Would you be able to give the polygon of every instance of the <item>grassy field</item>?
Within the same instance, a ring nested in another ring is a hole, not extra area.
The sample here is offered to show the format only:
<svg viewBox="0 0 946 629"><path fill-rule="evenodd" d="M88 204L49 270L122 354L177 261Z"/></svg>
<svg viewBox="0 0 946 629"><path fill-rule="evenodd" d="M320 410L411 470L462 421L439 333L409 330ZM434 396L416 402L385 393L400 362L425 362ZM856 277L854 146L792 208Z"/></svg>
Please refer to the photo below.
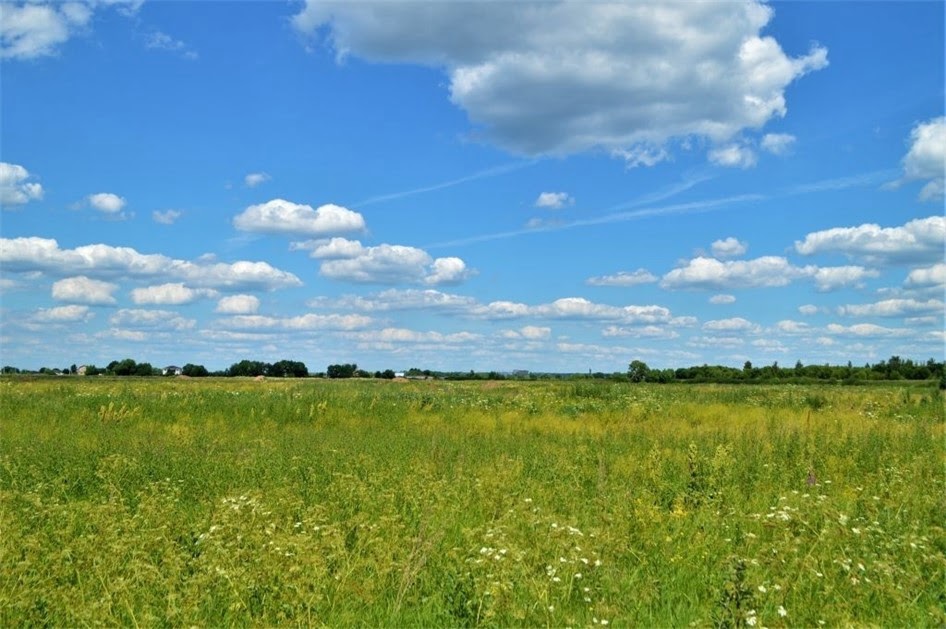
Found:
<svg viewBox="0 0 946 629"><path fill-rule="evenodd" d="M946 467L943 394L929 387L660 386L586 382L487 383L51 378L0 380L0 626L212 626L235 625L502 626L942 626L946 621Z"/></svg>

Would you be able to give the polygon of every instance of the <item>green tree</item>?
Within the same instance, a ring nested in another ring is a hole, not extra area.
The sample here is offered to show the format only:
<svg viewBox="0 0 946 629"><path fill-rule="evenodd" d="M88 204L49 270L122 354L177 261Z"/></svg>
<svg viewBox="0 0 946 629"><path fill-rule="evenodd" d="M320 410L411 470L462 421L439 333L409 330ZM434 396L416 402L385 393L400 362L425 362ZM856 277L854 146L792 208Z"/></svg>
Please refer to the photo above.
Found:
<svg viewBox="0 0 946 629"><path fill-rule="evenodd" d="M643 382L647 380L650 374L650 369L642 360L635 360L630 363L628 370L628 376L631 382Z"/></svg>

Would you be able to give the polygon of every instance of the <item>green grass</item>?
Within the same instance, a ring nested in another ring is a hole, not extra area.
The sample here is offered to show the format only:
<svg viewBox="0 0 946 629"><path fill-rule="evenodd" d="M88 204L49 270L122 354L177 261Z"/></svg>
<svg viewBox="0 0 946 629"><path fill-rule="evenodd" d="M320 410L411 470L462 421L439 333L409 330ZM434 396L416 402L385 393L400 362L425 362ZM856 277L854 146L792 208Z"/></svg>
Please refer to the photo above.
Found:
<svg viewBox="0 0 946 629"><path fill-rule="evenodd" d="M30 380L0 378L0 626L167 625L576 626L601 624L647 626L942 626L946 621L946 493L943 395L933 389L888 387L750 386L655 386L586 382L434 383L66 378Z"/></svg>

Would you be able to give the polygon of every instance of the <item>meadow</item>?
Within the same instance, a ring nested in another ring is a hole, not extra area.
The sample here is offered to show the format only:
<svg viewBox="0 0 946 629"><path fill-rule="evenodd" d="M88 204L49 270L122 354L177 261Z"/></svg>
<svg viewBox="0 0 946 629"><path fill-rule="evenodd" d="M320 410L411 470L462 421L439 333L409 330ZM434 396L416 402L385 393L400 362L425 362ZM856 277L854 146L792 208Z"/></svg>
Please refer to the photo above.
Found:
<svg viewBox="0 0 946 629"><path fill-rule="evenodd" d="M651 385L608 382L423 382L49 377L0 379L0 626L583 626L943 626L946 622L946 438L943 394L932 387Z"/></svg>

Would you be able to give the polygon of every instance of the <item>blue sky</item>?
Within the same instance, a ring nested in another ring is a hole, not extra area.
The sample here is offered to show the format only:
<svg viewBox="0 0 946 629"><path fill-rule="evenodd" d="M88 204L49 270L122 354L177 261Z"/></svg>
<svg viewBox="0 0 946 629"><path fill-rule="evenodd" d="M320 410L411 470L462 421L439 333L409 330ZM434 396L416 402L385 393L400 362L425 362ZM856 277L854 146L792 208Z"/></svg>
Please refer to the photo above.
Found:
<svg viewBox="0 0 946 629"><path fill-rule="evenodd" d="M713 364L865 363L896 355L922 360L944 358L944 5L940 2L661 3L479 2L0 2L0 362L28 368L105 363L127 357L160 365L198 363L217 370L241 359L302 360L313 372L335 362L355 362L367 369L622 371L636 358L656 367Z"/></svg>

